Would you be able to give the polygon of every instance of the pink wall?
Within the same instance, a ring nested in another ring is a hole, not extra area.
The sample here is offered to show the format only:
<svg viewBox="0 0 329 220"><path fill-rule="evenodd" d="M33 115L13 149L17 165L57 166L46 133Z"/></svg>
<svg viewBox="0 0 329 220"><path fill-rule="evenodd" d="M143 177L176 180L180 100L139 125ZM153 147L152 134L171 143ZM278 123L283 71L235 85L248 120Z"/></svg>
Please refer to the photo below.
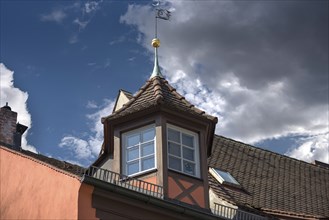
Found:
<svg viewBox="0 0 329 220"><path fill-rule="evenodd" d="M176 199L189 204L199 206L203 208L207 208L205 198L204 190L204 186L202 181L195 178L188 177L188 176L172 172L169 172L168 179L168 197L174 199Z"/></svg>
<svg viewBox="0 0 329 220"><path fill-rule="evenodd" d="M78 195L81 184L78 177L55 168L49 165L17 152L0 147L0 166L1 170L0 177L0 203L1 201L0 219L78 219ZM91 196L92 188L83 188L86 201L83 202L85 209L90 209L83 212L86 217L95 216L95 210L91 208Z"/></svg>
<svg viewBox="0 0 329 220"><path fill-rule="evenodd" d="M92 195L94 188L95 187L82 183L80 188L79 191L78 211L78 219L95 220L99 218L96 218L96 209L92 208Z"/></svg>

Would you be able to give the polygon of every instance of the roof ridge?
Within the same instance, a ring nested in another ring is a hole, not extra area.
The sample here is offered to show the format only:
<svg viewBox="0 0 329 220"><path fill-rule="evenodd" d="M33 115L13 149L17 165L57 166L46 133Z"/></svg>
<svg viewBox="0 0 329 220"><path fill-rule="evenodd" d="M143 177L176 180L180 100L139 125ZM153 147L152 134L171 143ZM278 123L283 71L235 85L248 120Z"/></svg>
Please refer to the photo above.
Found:
<svg viewBox="0 0 329 220"><path fill-rule="evenodd" d="M176 89L171 86L167 80L166 79L164 83L168 86L166 87L168 87L170 92L175 95L175 97L182 101L182 102L190 108L194 106L193 104L192 104L188 101L187 101L185 97L178 93Z"/></svg>
<svg viewBox="0 0 329 220"><path fill-rule="evenodd" d="M243 144L243 145L247 146L256 150L264 151L275 155L286 159L294 160L294 161L302 163L306 165L310 165L315 167L327 170L329 170L329 168L324 167L301 160L292 157L286 156L286 155L271 151L270 150L255 146L254 146L250 144L244 143L240 141L235 140L231 138L225 137L224 136L215 134L215 137L223 138L227 140L232 141L239 144Z"/></svg>
<svg viewBox="0 0 329 220"><path fill-rule="evenodd" d="M262 210L269 213L269 214L273 213L278 214L282 214L292 216L304 217L309 218L322 218L326 216L318 215L314 215L305 213L301 213L289 211L277 210L278 209L262 208L260 209Z"/></svg>
<svg viewBox="0 0 329 220"><path fill-rule="evenodd" d="M124 94L129 96L133 97L133 94L132 93L128 91L123 89L119 89L119 91L123 92Z"/></svg>
<svg viewBox="0 0 329 220"><path fill-rule="evenodd" d="M14 150L0 144L0 148L17 155L40 164L51 169L55 170L55 171L79 180L81 180L82 175L76 174L78 173L73 173L69 171L57 166L53 164L49 161L45 161L40 159L41 157L44 158L64 164L68 164L69 165L76 170L80 169L81 171L86 168L80 166L76 164L74 164L54 158L46 156L42 154L35 153L31 151L22 149L21 151Z"/></svg>
<svg viewBox="0 0 329 220"><path fill-rule="evenodd" d="M206 114L205 111L201 110L193 105L180 94L169 84L167 80L159 76L154 76L147 81L132 98L119 109L114 112L110 115L102 119L102 121L112 118L117 118L129 114L143 110L159 105L163 105L165 103L166 107L181 111L188 112L198 117L201 117L214 122L217 123L218 119L216 117Z"/></svg>
<svg viewBox="0 0 329 220"><path fill-rule="evenodd" d="M190 109L201 115L202 115L208 118L208 119L215 120L216 117L209 115L204 111L200 109L194 105L189 102L184 96L177 92L177 90L171 86L167 80L164 81L164 82L169 89L169 90L175 97L181 101Z"/></svg>
<svg viewBox="0 0 329 220"><path fill-rule="evenodd" d="M119 109L112 114L113 115L115 115L123 111L133 104L134 101L138 99L137 98L141 96L141 95L147 88L151 83L151 80L147 80L147 81L138 91L127 103L123 104L122 108ZM104 118L107 118L111 116L111 115L107 117Z"/></svg>
<svg viewBox="0 0 329 220"><path fill-rule="evenodd" d="M163 90L162 85L160 81L160 78L157 76L152 78L153 82L153 90L156 102L157 103L163 103L164 99L163 93L162 90Z"/></svg>
<svg viewBox="0 0 329 220"><path fill-rule="evenodd" d="M120 91L131 94L132 93L124 89L119 89L119 91Z"/></svg>

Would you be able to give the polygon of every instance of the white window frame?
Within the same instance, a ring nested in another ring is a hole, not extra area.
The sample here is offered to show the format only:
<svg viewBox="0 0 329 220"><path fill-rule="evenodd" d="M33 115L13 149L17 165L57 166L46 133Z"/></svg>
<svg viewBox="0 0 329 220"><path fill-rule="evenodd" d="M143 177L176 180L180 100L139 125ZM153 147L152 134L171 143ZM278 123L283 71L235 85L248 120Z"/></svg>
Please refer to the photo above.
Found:
<svg viewBox="0 0 329 220"><path fill-rule="evenodd" d="M122 170L123 174L131 177L134 176L142 174L150 171L156 169L157 165L156 152L156 129L154 124L150 125L149 125L126 132L122 134ZM136 147L138 146L139 155L136 159L132 159L135 161L139 161L139 171L135 173L129 175L128 172L128 155L127 153L128 149ZM153 141L154 143L154 153L145 156L141 156L142 147L142 144L149 143ZM154 162L154 167L150 168L146 170L142 170L142 159L147 158L152 156L153 154ZM141 142L142 137L142 132L147 130L151 130L152 128L154 131L154 139L146 142ZM139 143L133 146L127 146L128 137L132 136L138 134L139 134Z"/></svg>
<svg viewBox="0 0 329 220"><path fill-rule="evenodd" d="M222 184L225 183L233 184L238 186L240 185L238 181L228 172L221 170L221 169L209 167L209 173L212 174L213 178L214 176L216 180ZM227 174L228 179L222 176L220 172L225 173L226 176Z"/></svg>
<svg viewBox="0 0 329 220"><path fill-rule="evenodd" d="M200 165L201 167L200 160L199 139L199 134L195 132L170 124L167 124L167 135L166 139L167 143L167 157L168 169L173 170L177 172L183 173L183 174L195 177L200 178ZM193 161L183 158L183 147L185 147L191 149L193 149L185 145L183 145L182 140L182 135L183 133L188 135L193 136L194 144L194 161ZM169 142L171 142L180 145L180 154L181 156L174 155L169 153ZM174 169L169 167L169 158L170 156L180 160L181 164L181 170ZM179 143L169 140L169 129L171 129L179 132L180 134L180 142L182 143ZM185 172L184 171L184 161L190 162L195 164L195 175Z"/></svg>

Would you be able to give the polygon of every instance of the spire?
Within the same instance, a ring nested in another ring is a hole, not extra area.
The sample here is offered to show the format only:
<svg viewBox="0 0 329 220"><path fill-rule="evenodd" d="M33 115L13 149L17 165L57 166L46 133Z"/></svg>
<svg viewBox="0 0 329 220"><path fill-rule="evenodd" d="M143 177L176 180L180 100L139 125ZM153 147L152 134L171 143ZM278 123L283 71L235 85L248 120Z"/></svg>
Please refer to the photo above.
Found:
<svg viewBox="0 0 329 220"><path fill-rule="evenodd" d="M160 70L160 68L158 62L158 48L160 45L160 40L158 38L154 38L152 41L152 45L155 49L155 51L154 56L155 54L154 61L154 66L153 71L150 77L150 79L157 76L161 78L164 78Z"/></svg>
<svg viewBox="0 0 329 220"><path fill-rule="evenodd" d="M158 61L158 48L160 45L160 41L157 37L157 19L169 20L170 16L170 12L168 10L164 9L156 9L155 12L155 37L152 41L152 45L155 49L154 56L154 66L153 71L150 77L151 80L153 77L157 77L164 78L160 70L159 64ZM160 3L158 0L156 4L153 4L153 6L157 7L161 4Z"/></svg>

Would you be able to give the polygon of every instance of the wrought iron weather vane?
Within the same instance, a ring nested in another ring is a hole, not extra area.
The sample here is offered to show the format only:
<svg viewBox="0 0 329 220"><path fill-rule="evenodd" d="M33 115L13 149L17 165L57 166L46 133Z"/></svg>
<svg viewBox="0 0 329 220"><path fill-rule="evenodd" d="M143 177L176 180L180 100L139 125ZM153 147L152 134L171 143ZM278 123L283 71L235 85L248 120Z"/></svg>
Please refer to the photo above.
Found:
<svg viewBox="0 0 329 220"><path fill-rule="evenodd" d="M169 20L170 16L170 11L163 9L158 8L160 4L160 1L158 1L152 5L155 7L156 7L155 12L155 37L152 41L152 45L155 49L154 67L150 78L152 78L156 76L163 78L163 76L160 70L158 62L158 50L157 50L160 45L160 41L157 37L157 23L158 19Z"/></svg>

